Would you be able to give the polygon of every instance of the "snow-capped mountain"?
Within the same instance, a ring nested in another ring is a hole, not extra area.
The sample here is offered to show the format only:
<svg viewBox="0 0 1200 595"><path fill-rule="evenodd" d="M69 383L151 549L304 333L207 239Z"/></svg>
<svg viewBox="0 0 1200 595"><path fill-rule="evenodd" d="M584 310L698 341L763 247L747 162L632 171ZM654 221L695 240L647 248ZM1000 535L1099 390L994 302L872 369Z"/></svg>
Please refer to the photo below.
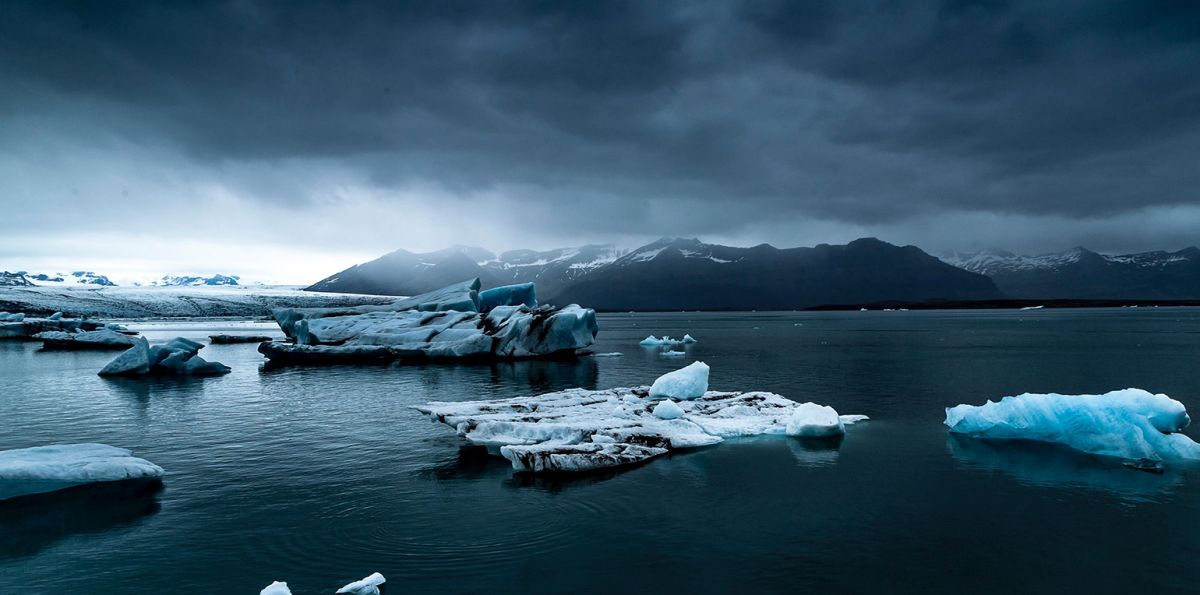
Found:
<svg viewBox="0 0 1200 595"><path fill-rule="evenodd" d="M952 267L912 246L900 247L873 239L858 240L844 246L780 249L764 244L746 249L705 243L695 239L664 238L622 255L610 245L594 245L541 252L520 249L495 256L482 249L458 246L431 253L416 254L400 250L336 274L311 286L310 290L409 296L473 277L480 277L485 287L529 281L537 282L540 301L559 304L574 302L605 310L692 309L788 309L826 304L863 303L886 300L967 299L993 299L1001 295L988 278Z"/></svg>
<svg viewBox="0 0 1200 595"><path fill-rule="evenodd" d="M944 261L955 266L991 277L1004 293L1012 297L1028 298L1160 299L1200 299L1200 249L1192 247L1175 252L1159 251L1120 255L1105 255L1080 247L1068 251L1031 256L996 250L942 255Z"/></svg>
<svg viewBox="0 0 1200 595"><path fill-rule="evenodd" d="M0 273L0 286L31 286L72 287L101 286L116 286L107 276L98 274L91 271L76 271L69 273L32 273L25 271Z"/></svg>
<svg viewBox="0 0 1200 595"><path fill-rule="evenodd" d="M455 246L435 252L419 253L397 250L372 261L349 268L312 285L308 290L391 295L413 295L473 277L480 277L486 287L525 282L537 282L540 294L547 297L570 282L614 261L620 255L612 245L587 245L548 251L514 250L498 255L479 247Z"/></svg>
<svg viewBox="0 0 1200 595"><path fill-rule="evenodd" d="M228 275L217 274L210 276L178 275L166 275L156 282L151 283L152 286L174 287L197 286L228 286L239 285L239 281L240 277L236 275Z"/></svg>

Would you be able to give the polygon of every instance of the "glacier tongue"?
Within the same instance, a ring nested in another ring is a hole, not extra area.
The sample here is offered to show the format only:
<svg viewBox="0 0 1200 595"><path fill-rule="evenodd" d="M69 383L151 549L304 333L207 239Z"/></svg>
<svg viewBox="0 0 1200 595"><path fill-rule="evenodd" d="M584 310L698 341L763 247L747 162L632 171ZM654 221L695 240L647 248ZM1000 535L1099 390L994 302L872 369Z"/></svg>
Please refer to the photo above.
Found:
<svg viewBox="0 0 1200 595"><path fill-rule="evenodd" d="M415 408L452 428L470 443L483 446L509 460L515 470L525 472L576 472L636 464L673 451L717 444L730 437L787 434L797 411L815 407L833 414L832 425L818 425L830 421L823 417L812 423L822 430L806 432L802 436L841 436L845 425L864 420L865 416L838 416L831 408L798 403L769 392L725 392L709 391L695 399L676 401L652 396L649 386L600 390L571 389L531 397L463 402L433 402Z"/></svg>
<svg viewBox="0 0 1200 595"><path fill-rule="evenodd" d="M960 405L946 409L945 425L954 433L987 439L1008 440L1027 440L1059 444L1091 454L1122 459L1141 467L1159 467L1166 460L1192 459L1200 461L1200 445L1179 432L1189 425L1190 419L1183 405L1167 396L1133 388L1096 395L1028 394L1005 397L998 402L988 402L981 406Z"/></svg>

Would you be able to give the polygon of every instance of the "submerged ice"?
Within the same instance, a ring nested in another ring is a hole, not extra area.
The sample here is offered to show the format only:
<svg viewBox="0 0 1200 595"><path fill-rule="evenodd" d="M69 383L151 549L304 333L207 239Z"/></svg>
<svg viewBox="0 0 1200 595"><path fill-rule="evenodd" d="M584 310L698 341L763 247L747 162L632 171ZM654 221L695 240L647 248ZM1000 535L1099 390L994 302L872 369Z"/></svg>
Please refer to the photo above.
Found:
<svg viewBox="0 0 1200 595"><path fill-rule="evenodd" d="M162 468L141 458L134 457L129 450L96 443L53 445L0 451L0 500L26 495L48 492L91 483L160 478L165 474Z"/></svg>
<svg viewBox="0 0 1200 595"><path fill-rule="evenodd" d="M671 451L713 445L732 437L790 434L797 409L815 407L834 413L833 421L805 413L802 437L828 437L843 434L845 425L862 419L866 416L837 416L832 408L797 403L771 392L705 392L685 400L653 395L650 386L601 390L570 389L538 396L496 400L429 403L416 409L454 428L467 442L483 446L510 461L515 470L531 472L575 472L640 463ZM688 375L698 376L701 368L694 363ZM708 369L702 368L706 386Z"/></svg>
<svg viewBox="0 0 1200 595"><path fill-rule="evenodd" d="M1153 394L1145 390L1129 388L1100 395L1027 394L1005 397L998 402L988 402L981 406L960 405L946 409L945 425L954 433L995 440L1027 440L1059 444L1091 454L1122 459L1136 466L1155 468L1170 460L1200 459L1200 445L1180 432L1189 425L1190 419L1183 404L1163 394Z"/></svg>

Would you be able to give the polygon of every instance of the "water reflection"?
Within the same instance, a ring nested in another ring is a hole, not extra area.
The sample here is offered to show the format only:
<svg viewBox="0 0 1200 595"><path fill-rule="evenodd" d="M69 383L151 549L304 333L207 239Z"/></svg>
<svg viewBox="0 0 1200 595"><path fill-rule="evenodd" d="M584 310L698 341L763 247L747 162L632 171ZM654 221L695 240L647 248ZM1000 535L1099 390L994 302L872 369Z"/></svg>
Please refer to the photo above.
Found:
<svg viewBox="0 0 1200 595"><path fill-rule="evenodd" d="M164 489L160 480L134 480L86 485L50 493L25 496L0 502L0 560L33 555L67 537L78 534L103 533L123 527L136 525L141 519L158 512L160 506L156 496Z"/></svg>
<svg viewBox="0 0 1200 595"><path fill-rule="evenodd" d="M844 436L841 435L827 438L788 438L787 443L798 464L802 467L825 467L834 465L838 461L839 452Z"/></svg>
<svg viewBox="0 0 1200 595"><path fill-rule="evenodd" d="M1182 475L1169 471L1164 474L1153 474L1128 468L1115 461L1105 460L1057 445L1023 441L991 441L949 434L947 440L948 451L958 463L974 468L1004 473L1027 485L1057 488L1076 488L1097 490L1135 501L1152 501L1168 495L1182 483Z"/></svg>

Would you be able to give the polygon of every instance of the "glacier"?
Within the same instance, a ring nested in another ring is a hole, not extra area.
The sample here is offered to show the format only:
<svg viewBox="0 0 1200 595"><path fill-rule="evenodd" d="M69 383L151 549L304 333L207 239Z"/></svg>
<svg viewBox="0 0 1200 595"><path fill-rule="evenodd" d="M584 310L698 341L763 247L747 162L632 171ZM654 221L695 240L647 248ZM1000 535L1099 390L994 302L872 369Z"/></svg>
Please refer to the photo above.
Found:
<svg viewBox="0 0 1200 595"><path fill-rule="evenodd" d="M294 344L274 342L260 344L259 351L270 359L282 363L331 363L396 360L410 358L522 358L571 354L593 343L598 330L594 311L572 304L559 309L549 305L537 305L532 283L494 288L480 293L480 280L476 278L428 293L400 300L390 305L327 309L281 309L275 311L276 321Z"/></svg>
<svg viewBox="0 0 1200 595"><path fill-rule="evenodd" d="M160 345L150 346L145 337L135 337L133 346L115 358L98 373L102 376L135 376L153 374L210 376L227 374L231 371L229 367L217 362L209 362L197 354L205 345L185 338L178 337Z"/></svg>
<svg viewBox="0 0 1200 595"><path fill-rule="evenodd" d="M719 444L728 438L763 435L786 435L798 409L820 406L798 403L770 392L730 392L708 391L693 399L681 400L652 396L650 386L599 390L571 389L529 397L461 402L432 402L415 408L433 420L450 426L464 439L508 460L515 471L536 473L579 472L638 464L672 451ZM818 432L808 429L799 437L839 437L847 425L867 419L863 416L839 416L834 424ZM812 429L829 420L812 420L807 412L800 417L811 422L803 427Z"/></svg>
<svg viewBox="0 0 1200 595"><path fill-rule="evenodd" d="M1129 388L1099 395L1025 394L1004 397L999 401L977 406L963 404L946 409L945 425L954 433L979 438L999 440L1026 440L1057 444L1094 455L1122 460L1129 466L1159 471L1166 461L1200 460L1200 445L1180 432L1191 423L1183 404L1163 394L1154 394L1141 389Z"/></svg>
<svg viewBox="0 0 1200 595"><path fill-rule="evenodd" d="M0 500L34 494L45 493L92 483L132 480L158 480L165 474L162 468L141 458L134 457L129 450L96 443L53 445L0 451Z"/></svg>

